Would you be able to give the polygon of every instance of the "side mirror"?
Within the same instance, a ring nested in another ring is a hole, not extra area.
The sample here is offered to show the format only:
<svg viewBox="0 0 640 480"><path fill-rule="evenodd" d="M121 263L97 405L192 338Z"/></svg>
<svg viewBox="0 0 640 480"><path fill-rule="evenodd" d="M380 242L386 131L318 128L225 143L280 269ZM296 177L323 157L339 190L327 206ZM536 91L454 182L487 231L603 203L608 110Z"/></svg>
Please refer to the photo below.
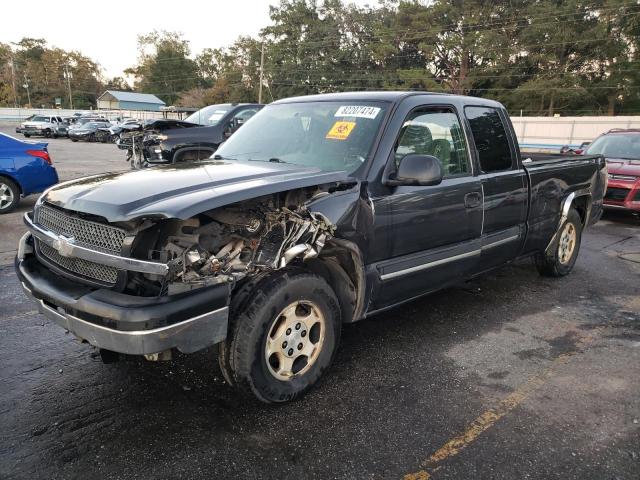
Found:
<svg viewBox="0 0 640 480"><path fill-rule="evenodd" d="M440 162L436 157L429 155L410 154L401 159L396 174L385 183L395 186L404 185L432 186L440 184L443 178L443 174Z"/></svg>
<svg viewBox="0 0 640 480"><path fill-rule="evenodd" d="M225 138L229 138L238 128L237 121L237 119L231 119L228 124L224 130L223 135Z"/></svg>

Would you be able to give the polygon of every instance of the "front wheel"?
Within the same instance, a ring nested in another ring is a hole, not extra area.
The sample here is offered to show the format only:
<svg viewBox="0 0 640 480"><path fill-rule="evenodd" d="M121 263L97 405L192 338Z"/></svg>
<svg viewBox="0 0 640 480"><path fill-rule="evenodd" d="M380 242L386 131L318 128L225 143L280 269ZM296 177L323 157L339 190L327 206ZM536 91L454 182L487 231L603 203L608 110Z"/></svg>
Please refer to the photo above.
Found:
<svg viewBox="0 0 640 480"><path fill-rule="evenodd" d="M581 236L583 227L580 215L574 208L570 208L567 218L560 227L552 244L546 252L542 252L536 255L535 262L537 268L540 274L544 276L559 277L564 276L570 273L577 259L581 243Z"/></svg>
<svg viewBox="0 0 640 480"><path fill-rule="evenodd" d="M0 177L0 214L5 214L14 210L18 203L20 198L20 191L17 185L13 181L3 177Z"/></svg>
<svg viewBox="0 0 640 480"><path fill-rule="evenodd" d="M277 272L265 278L257 284L236 311L231 312L234 318L229 330L229 336L219 349L219 362L225 378L243 393L252 396L265 403L281 403L294 400L310 389L321 377L331 364L339 343L341 324L340 311L335 293L324 279L312 273L296 270Z"/></svg>

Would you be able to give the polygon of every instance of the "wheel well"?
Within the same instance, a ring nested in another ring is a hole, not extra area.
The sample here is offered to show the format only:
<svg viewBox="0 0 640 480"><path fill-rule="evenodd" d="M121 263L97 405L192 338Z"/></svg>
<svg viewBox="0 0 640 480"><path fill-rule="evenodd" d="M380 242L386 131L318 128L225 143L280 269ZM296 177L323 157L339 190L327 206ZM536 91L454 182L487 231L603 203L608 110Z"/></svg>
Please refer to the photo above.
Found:
<svg viewBox="0 0 640 480"><path fill-rule="evenodd" d="M183 161L183 157L188 154L194 154L199 158L195 158L192 160L201 159L200 153L205 153L209 156L215 152L215 149L210 147L186 147L188 148L183 148L176 151L173 158L173 162L176 163L180 161Z"/></svg>
<svg viewBox="0 0 640 480"><path fill-rule="evenodd" d="M583 225L585 225L587 218L587 213L589 209L590 205L590 197L587 195L583 195L578 197L573 200L572 205L576 210L580 216Z"/></svg>
<svg viewBox="0 0 640 480"><path fill-rule="evenodd" d="M334 238L327 243L320 257L306 261L304 266L325 279L333 289L339 301L341 310L343 323L352 323L362 318L364 306L364 267L359 249L356 245L351 242Z"/></svg>
<svg viewBox="0 0 640 480"><path fill-rule="evenodd" d="M23 194L23 190L21 184L15 179L8 175L4 174L0 174L0 179L4 178L5 179L9 180L16 185L21 196Z"/></svg>

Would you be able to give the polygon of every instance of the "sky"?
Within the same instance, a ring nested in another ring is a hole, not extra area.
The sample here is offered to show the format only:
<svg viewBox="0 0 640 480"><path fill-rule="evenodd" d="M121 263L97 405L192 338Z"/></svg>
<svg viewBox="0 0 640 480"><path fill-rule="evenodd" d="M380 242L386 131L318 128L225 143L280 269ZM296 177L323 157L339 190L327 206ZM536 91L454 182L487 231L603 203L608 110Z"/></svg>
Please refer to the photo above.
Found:
<svg viewBox="0 0 640 480"><path fill-rule="evenodd" d="M192 54L200 52L204 48L223 47L229 45L240 35L256 36L263 27L269 24L269 4L278 4L280 0L182 0L177 2L165 0L146 1L132 0L111 0L104 2L69 0L58 1L44 0L33 0L26 5L19 2L2 2L2 19L16 19L16 21L3 21L0 31L0 43L18 42L22 37L45 38L50 46L55 46L68 50L75 49L99 63L107 77L121 76L124 69L135 64L137 57L137 35L156 29L182 32L185 39L189 40ZM368 2L357 0L357 4L375 4L375 0Z"/></svg>

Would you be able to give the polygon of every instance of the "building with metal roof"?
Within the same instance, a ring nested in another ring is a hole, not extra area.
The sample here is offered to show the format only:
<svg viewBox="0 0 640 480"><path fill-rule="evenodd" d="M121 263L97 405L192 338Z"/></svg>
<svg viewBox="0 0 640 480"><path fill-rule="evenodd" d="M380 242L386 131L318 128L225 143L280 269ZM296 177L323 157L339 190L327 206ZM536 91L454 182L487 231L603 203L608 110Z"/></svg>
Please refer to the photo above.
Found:
<svg viewBox="0 0 640 480"><path fill-rule="evenodd" d="M106 90L97 100L97 109L122 110L158 111L167 104L152 94Z"/></svg>

